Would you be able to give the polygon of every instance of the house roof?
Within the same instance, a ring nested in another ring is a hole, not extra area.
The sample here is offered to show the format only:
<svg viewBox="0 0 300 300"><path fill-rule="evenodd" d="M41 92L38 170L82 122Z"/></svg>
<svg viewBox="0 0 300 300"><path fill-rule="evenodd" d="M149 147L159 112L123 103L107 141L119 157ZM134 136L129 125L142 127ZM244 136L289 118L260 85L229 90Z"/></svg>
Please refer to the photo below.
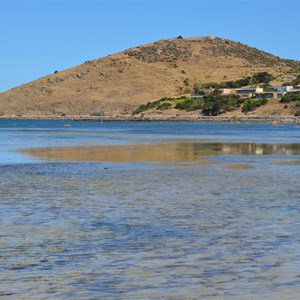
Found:
<svg viewBox="0 0 300 300"><path fill-rule="evenodd" d="M244 93L249 92L256 92L256 88L250 88L244 89L240 88L242 89L236 89L237 92L246 92Z"/></svg>

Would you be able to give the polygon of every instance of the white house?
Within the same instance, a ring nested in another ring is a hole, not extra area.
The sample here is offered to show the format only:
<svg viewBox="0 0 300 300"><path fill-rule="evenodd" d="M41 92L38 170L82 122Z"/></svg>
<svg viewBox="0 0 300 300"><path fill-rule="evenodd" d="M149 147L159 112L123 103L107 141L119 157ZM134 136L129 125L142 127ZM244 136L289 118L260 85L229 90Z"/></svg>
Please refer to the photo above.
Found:
<svg viewBox="0 0 300 300"><path fill-rule="evenodd" d="M273 92L282 93L287 92L293 89L293 86L272 86L272 90Z"/></svg>

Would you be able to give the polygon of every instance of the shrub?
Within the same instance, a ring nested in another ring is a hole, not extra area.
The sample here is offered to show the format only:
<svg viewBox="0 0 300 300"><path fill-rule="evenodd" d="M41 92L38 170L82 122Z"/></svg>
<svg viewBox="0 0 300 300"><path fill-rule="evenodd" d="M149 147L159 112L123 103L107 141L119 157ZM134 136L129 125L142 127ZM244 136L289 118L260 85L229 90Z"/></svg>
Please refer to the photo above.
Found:
<svg viewBox="0 0 300 300"><path fill-rule="evenodd" d="M193 89L194 93L200 95L204 95L203 86L201 83L197 82L195 84L194 82Z"/></svg>
<svg viewBox="0 0 300 300"><path fill-rule="evenodd" d="M285 95L281 98L280 103L287 103L295 101L300 100L300 94L287 94Z"/></svg>
<svg viewBox="0 0 300 300"><path fill-rule="evenodd" d="M133 113L134 114L138 114L154 108L162 110L167 109L172 106L172 102L180 101L184 101L188 99L187 98L186 96L182 96L178 98L169 98L165 97L153 102L148 102L148 103L144 105L140 105Z"/></svg>
<svg viewBox="0 0 300 300"><path fill-rule="evenodd" d="M238 97L237 102L239 105L242 104L247 100L249 99L245 98L239 98Z"/></svg>
<svg viewBox="0 0 300 300"><path fill-rule="evenodd" d="M242 108L242 112L246 114L250 111L254 111L256 108L257 107L254 101L249 99L248 100L244 102L244 104Z"/></svg>
<svg viewBox="0 0 300 300"><path fill-rule="evenodd" d="M257 107L267 104L268 100L265 98L260 99L255 101Z"/></svg>
<svg viewBox="0 0 300 300"><path fill-rule="evenodd" d="M243 107L242 108L242 113L243 111L246 115L249 111L254 111L256 108L266 104L268 102L267 99L263 98L265 99L260 99L256 100L252 99L247 99L244 103Z"/></svg>
<svg viewBox="0 0 300 300"><path fill-rule="evenodd" d="M207 89L210 88L215 88L213 89L218 88L219 88L219 84L214 82L207 82L209 83L204 83L203 86L203 88Z"/></svg>
<svg viewBox="0 0 300 300"><path fill-rule="evenodd" d="M149 102L145 105L142 105L137 108L133 113L134 114L138 114L142 112L143 112L155 107L157 103L158 102Z"/></svg>
<svg viewBox="0 0 300 300"><path fill-rule="evenodd" d="M251 77L247 77L234 81L230 81L222 82L220 85L221 88L237 88L249 85L251 82Z"/></svg>
<svg viewBox="0 0 300 300"><path fill-rule="evenodd" d="M232 81L228 81L226 82L222 82L220 85L221 88L236 88L240 87L237 83L237 82Z"/></svg>
<svg viewBox="0 0 300 300"><path fill-rule="evenodd" d="M184 87L185 86L189 86L188 78L187 78L183 80Z"/></svg>
<svg viewBox="0 0 300 300"><path fill-rule="evenodd" d="M191 101L193 102L189 108L188 111L190 111L199 110L203 108L203 101L201 100L197 100L195 101Z"/></svg>
<svg viewBox="0 0 300 300"><path fill-rule="evenodd" d="M247 78L240 79L235 81L236 84L240 87L246 86L250 84L251 78L252 77L245 77Z"/></svg>
<svg viewBox="0 0 300 300"><path fill-rule="evenodd" d="M190 100L188 99L177 103L175 107L176 109L188 111L193 111L197 110L202 109L203 105L203 100Z"/></svg>
<svg viewBox="0 0 300 300"><path fill-rule="evenodd" d="M171 107L172 105L172 103L168 102L163 102L162 104L158 105L157 110L165 110Z"/></svg>
<svg viewBox="0 0 300 300"><path fill-rule="evenodd" d="M176 104L175 108L181 110L186 110L192 105L193 101L191 100L186 100L181 102L180 102Z"/></svg>
<svg viewBox="0 0 300 300"><path fill-rule="evenodd" d="M274 77L272 74L271 74L267 72L261 72L254 74L252 77L252 82L255 83L268 83L275 78Z"/></svg>

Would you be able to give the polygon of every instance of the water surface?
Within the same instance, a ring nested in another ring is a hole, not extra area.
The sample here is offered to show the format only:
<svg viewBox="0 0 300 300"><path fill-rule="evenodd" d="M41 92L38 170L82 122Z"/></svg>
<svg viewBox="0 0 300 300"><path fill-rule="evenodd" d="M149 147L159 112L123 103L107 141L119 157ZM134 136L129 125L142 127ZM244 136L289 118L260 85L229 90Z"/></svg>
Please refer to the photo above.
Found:
<svg viewBox="0 0 300 300"><path fill-rule="evenodd" d="M64 126L65 122L0 121L0 297L4 299L262 299L297 299L300 292L300 239L299 130L292 125L273 127L267 124L135 123L108 123L70 122L70 126Z"/></svg>
<svg viewBox="0 0 300 300"><path fill-rule="evenodd" d="M226 155L300 155L300 144L267 144L245 143L222 143L194 141L184 141L180 140L166 143L149 143L145 144L117 145L69 147L39 148L23 150L23 153L38 157L45 159L50 159L66 161L88 161L111 162L191 162L213 156Z"/></svg>

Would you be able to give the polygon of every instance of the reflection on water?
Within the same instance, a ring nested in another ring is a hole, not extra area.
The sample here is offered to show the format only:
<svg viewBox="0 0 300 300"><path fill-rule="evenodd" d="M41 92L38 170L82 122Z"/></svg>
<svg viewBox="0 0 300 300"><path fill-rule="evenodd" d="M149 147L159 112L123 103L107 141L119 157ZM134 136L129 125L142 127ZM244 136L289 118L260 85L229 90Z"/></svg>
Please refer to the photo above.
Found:
<svg viewBox="0 0 300 300"><path fill-rule="evenodd" d="M43 158L67 161L91 161L114 162L186 162L198 160L206 156L231 155L295 155L300 154L300 144L268 144L246 143L211 143L195 141L175 141L169 143L109 146L72 147L56 148L49 148L25 150L24 153Z"/></svg>
<svg viewBox="0 0 300 300"><path fill-rule="evenodd" d="M60 122L39 122L27 123L11 121L13 128L8 130L0 123L0 236L0 298L6 300L34 299L61 300L120 299L124 300L157 299L246 299L298 299L300 292L300 240L299 129L288 126L272 126L268 124L252 124L141 123L103 124L74 122L71 127L66 127ZM72 147L79 145L99 144L112 146ZM15 155L17 150L38 147L44 148L29 150Z"/></svg>
<svg viewBox="0 0 300 300"><path fill-rule="evenodd" d="M280 161L278 162L274 162L275 165L280 165L284 166L285 165L290 166L288 165L292 166L292 165L296 166L300 165L300 161Z"/></svg>
<svg viewBox="0 0 300 300"><path fill-rule="evenodd" d="M188 167L203 166L207 166L211 165L218 164L218 162L210 161L194 161L190 162L168 162L156 164L159 166L165 166L182 167Z"/></svg>
<svg viewBox="0 0 300 300"><path fill-rule="evenodd" d="M248 164L230 164L228 165L224 168L229 169L233 169L237 170L250 169L254 167Z"/></svg>

